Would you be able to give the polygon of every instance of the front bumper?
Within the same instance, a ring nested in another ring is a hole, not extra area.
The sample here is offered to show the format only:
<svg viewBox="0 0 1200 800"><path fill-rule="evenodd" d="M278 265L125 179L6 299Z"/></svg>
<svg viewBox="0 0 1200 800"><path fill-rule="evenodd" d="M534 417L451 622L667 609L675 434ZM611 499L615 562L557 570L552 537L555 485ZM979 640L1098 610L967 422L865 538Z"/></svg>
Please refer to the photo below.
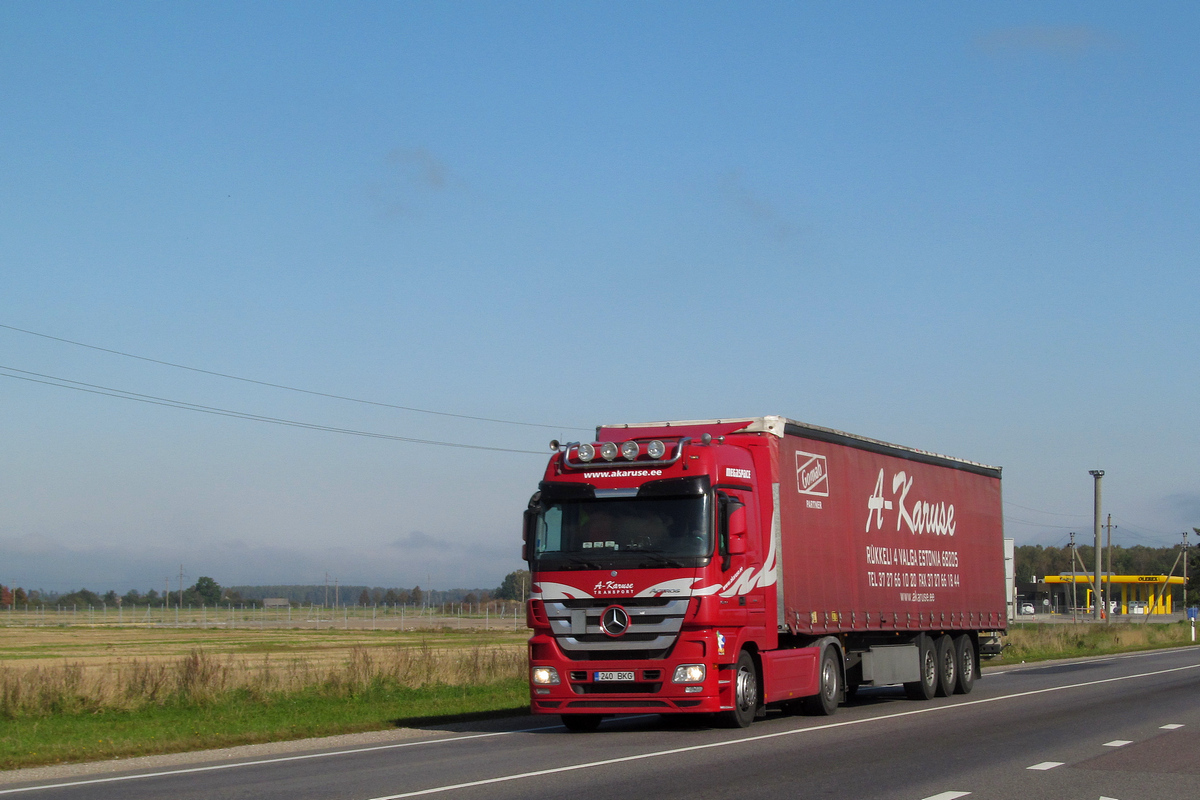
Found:
<svg viewBox="0 0 1200 800"><path fill-rule="evenodd" d="M535 636L530 642L530 668L553 667L557 672L559 683L547 685L530 684L531 711L536 714L714 713L731 706L731 702L722 703L722 695L729 694L730 671L722 668L710 655L713 651L704 637L680 639L668 658L641 660L573 660L563 656L552 636ZM704 680L698 683L675 683L671 680L678 666L702 663L705 667ZM599 672L614 673L631 673L633 680L608 681L596 679Z"/></svg>

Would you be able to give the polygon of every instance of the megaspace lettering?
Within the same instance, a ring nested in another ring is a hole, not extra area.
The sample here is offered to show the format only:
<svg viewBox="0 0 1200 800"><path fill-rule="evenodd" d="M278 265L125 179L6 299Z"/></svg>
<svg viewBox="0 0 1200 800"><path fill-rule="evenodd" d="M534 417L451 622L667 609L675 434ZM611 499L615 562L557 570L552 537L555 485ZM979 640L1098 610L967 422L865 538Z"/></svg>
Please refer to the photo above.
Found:
<svg viewBox="0 0 1200 800"><path fill-rule="evenodd" d="M796 464L797 488L800 494L821 496L825 497L829 496L828 468L826 456L797 450L795 454Z"/></svg>
<svg viewBox="0 0 1200 800"><path fill-rule="evenodd" d="M751 470L731 467L727 467L725 470L726 477L750 480L752 477Z"/></svg>
<svg viewBox="0 0 1200 800"><path fill-rule="evenodd" d="M867 500L868 514L865 531L870 532L873 526L882 531L886 511L896 510L896 531L907 527L910 532L917 535L926 534L954 536L956 531L954 504L936 500L908 499L916 478L901 470L892 476L891 485L892 500L884 497L884 470L880 469L874 491Z"/></svg>

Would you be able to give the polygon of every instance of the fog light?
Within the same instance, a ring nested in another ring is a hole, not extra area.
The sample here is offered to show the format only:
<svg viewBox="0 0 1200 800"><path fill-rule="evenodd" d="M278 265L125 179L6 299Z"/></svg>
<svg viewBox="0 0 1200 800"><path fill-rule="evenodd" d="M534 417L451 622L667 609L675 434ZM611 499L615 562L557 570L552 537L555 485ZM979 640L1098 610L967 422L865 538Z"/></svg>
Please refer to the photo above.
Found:
<svg viewBox="0 0 1200 800"><path fill-rule="evenodd" d="M559 675L554 667L534 667L531 672L531 681L536 685L556 685L560 683Z"/></svg>
<svg viewBox="0 0 1200 800"><path fill-rule="evenodd" d="M647 455L651 458L656 460L662 458L665 454L666 448L663 442L658 440L655 440L648 443L647 448Z"/></svg>
<svg viewBox="0 0 1200 800"><path fill-rule="evenodd" d="M704 681L706 672L704 665L681 665L676 668L672 680L673 683L700 683Z"/></svg>
<svg viewBox="0 0 1200 800"><path fill-rule="evenodd" d="M612 442L606 442L601 445L600 452L601 457L608 461L612 461L618 456L618 448L616 444Z"/></svg>
<svg viewBox="0 0 1200 800"><path fill-rule="evenodd" d="M688 686L684 687L685 693L698 693L702 691L704 687L696 685L698 686Z"/></svg>
<svg viewBox="0 0 1200 800"><path fill-rule="evenodd" d="M620 451L622 456L626 459L631 461L636 460L640 452L640 447L636 441L627 441L621 445Z"/></svg>
<svg viewBox="0 0 1200 800"><path fill-rule="evenodd" d="M590 462L595 456L595 448L590 444L580 444L577 449L578 456L581 462Z"/></svg>

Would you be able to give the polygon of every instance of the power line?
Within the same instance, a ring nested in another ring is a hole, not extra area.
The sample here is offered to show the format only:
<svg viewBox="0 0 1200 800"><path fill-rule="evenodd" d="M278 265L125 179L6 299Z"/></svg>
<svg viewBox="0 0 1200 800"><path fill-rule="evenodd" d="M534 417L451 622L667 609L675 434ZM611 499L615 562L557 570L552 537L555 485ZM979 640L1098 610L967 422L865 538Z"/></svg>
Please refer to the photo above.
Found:
<svg viewBox="0 0 1200 800"><path fill-rule="evenodd" d="M560 430L593 430L588 428L516 421L424 409L356 398L301 388L233 375L152 358L71 340L0 323L0 328L110 354L237 381L317 396L374 406L461 419Z"/></svg>
<svg viewBox="0 0 1200 800"><path fill-rule="evenodd" d="M1006 523L1011 522L1045 528L1063 529L1064 530L1078 527L1080 526L1062 525L1050 525L1042 523L1024 520L1006 515L1005 514L1004 519Z"/></svg>
<svg viewBox="0 0 1200 800"><path fill-rule="evenodd" d="M1012 506L1023 509L1054 516L1058 516L1070 518L1083 518L1087 515L1073 514L1067 514L1056 512L1052 512L1025 506L1014 503L1010 501L1004 501L1004 505Z"/></svg>
<svg viewBox="0 0 1200 800"><path fill-rule="evenodd" d="M542 455L544 452L432 440L329 426L195 404L177 400L130 392L124 390L85 383L1 365L0 376L61 388L167 407L278 425L371 438L457 448ZM22 373L16 376L10 372Z"/></svg>

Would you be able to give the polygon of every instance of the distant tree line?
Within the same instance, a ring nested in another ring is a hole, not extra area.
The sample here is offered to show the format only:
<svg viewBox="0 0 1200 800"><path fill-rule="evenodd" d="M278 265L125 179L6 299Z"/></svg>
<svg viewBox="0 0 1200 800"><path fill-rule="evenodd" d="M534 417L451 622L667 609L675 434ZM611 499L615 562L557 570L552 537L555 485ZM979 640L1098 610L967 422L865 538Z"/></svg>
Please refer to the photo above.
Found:
<svg viewBox="0 0 1200 800"><path fill-rule="evenodd" d="M1155 548L1138 545L1127 547L1113 545L1112 550L1112 573L1123 575L1168 575L1174 566L1174 576L1183 576L1183 566L1179 546ZM1072 557L1069 545L1060 547L1036 545L1016 546L1014 554L1014 575L1017 583L1030 583L1039 578L1072 573ZM1195 604L1200 597L1200 548L1194 544L1189 549L1187 596L1189 604ZM1078 558L1074 566L1077 573L1095 571L1095 545L1077 544ZM1108 552L1106 547L1102 552L1102 572L1109 572ZM1079 559L1084 566L1081 570Z"/></svg>
<svg viewBox="0 0 1200 800"><path fill-rule="evenodd" d="M507 575L500 587L493 590L477 589L422 590L419 585L411 588L325 585L279 585L222 587L211 577L201 577L191 587L165 595L153 588L143 593L133 589L120 596L113 589L101 594L85 588L65 593L50 592L0 586L0 608L49 607L106 607L169 606L198 607L231 604L235 606L260 607L266 598L283 598L293 606L322 605L357 606L400 606L481 605L496 600L521 600L528 597L529 572L522 570Z"/></svg>
<svg viewBox="0 0 1200 800"><path fill-rule="evenodd" d="M0 585L0 607L77 607L82 608L154 606L161 607L165 603L169 606L210 606L226 602L241 603L242 599L234 592L223 590L213 578L202 576L190 587L183 590L182 595L176 590L165 596L153 588L143 594L134 588L120 596L113 589L101 594L85 588L65 593L40 590L27 591L20 587L11 590Z"/></svg>

